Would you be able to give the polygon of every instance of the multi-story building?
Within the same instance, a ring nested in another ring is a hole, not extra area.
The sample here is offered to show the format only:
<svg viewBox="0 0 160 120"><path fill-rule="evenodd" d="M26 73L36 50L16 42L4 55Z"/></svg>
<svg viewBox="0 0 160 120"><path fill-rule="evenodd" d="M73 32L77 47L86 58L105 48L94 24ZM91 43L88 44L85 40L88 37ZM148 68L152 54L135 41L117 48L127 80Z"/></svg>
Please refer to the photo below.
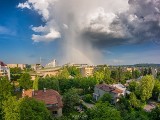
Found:
<svg viewBox="0 0 160 120"><path fill-rule="evenodd" d="M6 65L10 68L16 68L17 67L22 69L23 71L25 69L27 65L25 64L8 64Z"/></svg>
<svg viewBox="0 0 160 120"><path fill-rule="evenodd" d="M34 71L42 69L44 67L40 64L32 64L31 67L31 69L36 70Z"/></svg>
<svg viewBox="0 0 160 120"><path fill-rule="evenodd" d="M46 64L45 68L52 68L57 66L57 63L55 59L54 60L47 64Z"/></svg>
<svg viewBox="0 0 160 120"><path fill-rule="evenodd" d="M86 66L88 67L84 67L80 68L81 75L84 77L94 76L93 75L94 71L94 67L92 66Z"/></svg>
<svg viewBox="0 0 160 120"><path fill-rule="evenodd" d="M0 62L0 77L2 77L7 76L10 81L10 70L7 66L6 64L1 61Z"/></svg>

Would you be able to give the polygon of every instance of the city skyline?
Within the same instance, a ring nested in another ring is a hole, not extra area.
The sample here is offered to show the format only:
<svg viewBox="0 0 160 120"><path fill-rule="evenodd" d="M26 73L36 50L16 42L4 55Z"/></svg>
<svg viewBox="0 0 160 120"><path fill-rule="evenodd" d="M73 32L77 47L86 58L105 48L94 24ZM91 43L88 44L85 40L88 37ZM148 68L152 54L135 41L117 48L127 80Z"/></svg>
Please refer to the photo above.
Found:
<svg viewBox="0 0 160 120"><path fill-rule="evenodd" d="M159 52L160 54L160 19L159 21L160 13L160 1L152 0L146 0L142 1L138 0L119 0L118 2L115 0L109 0L108 2L101 0L94 0L94 2L82 0L81 1L69 0L38 0L40 1L32 0L6 0L4 1L0 0L0 11L1 15L0 24L0 49L1 55L0 59L6 63L28 63L30 64L39 62L40 56L44 63L48 63L51 59L56 59L61 64L69 62L79 63L100 64L118 65L144 63L159 63L160 59Z"/></svg>

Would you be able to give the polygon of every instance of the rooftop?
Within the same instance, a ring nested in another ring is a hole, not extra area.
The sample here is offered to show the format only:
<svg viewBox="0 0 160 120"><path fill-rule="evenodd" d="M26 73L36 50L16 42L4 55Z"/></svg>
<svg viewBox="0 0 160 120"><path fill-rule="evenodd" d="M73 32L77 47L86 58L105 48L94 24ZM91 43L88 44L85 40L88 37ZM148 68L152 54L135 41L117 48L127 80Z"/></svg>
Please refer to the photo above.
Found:
<svg viewBox="0 0 160 120"><path fill-rule="evenodd" d="M96 86L96 87L104 91L108 92L119 93L123 93L123 91L117 88L110 85L104 84L105 83L97 85Z"/></svg>
<svg viewBox="0 0 160 120"><path fill-rule="evenodd" d="M22 94L23 97L27 96L30 97L37 99L35 100L43 101L46 105L50 105L57 104L57 107L61 108L62 106L63 108L63 105L60 94L56 91L51 89L47 90L35 90L35 91L31 89L24 91Z"/></svg>
<svg viewBox="0 0 160 120"><path fill-rule="evenodd" d="M4 62L0 61L0 66L7 66Z"/></svg>

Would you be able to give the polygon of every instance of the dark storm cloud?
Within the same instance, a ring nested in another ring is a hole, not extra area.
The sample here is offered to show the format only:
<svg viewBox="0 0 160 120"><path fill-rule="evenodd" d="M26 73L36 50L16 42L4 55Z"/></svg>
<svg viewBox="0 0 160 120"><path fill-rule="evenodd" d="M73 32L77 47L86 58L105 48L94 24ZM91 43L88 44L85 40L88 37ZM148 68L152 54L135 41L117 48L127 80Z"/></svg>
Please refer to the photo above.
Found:
<svg viewBox="0 0 160 120"><path fill-rule="evenodd" d="M126 44L134 44L148 42L152 40L153 41L159 42L160 40L160 0L129 0L129 8L130 9L125 12L118 14L117 12L116 16L113 21L109 26L109 31L110 32L106 31L101 32L101 28L102 30L105 25L100 17L96 18L98 19L94 21L94 24L92 20L92 24L90 21L90 26L86 27L83 32L83 36L87 38L86 40L91 43L94 47L101 48L114 46ZM101 26L99 27L91 27L95 24L97 24Z"/></svg>

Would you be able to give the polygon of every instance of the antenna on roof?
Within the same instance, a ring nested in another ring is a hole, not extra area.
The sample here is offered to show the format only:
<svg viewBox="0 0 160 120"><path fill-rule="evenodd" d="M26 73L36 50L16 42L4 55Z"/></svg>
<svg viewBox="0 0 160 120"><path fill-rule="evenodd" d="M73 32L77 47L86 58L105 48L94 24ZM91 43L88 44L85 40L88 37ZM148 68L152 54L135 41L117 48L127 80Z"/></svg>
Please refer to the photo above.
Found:
<svg viewBox="0 0 160 120"><path fill-rule="evenodd" d="M40 65L42 61L41 57L40 56Z"/></svg>

